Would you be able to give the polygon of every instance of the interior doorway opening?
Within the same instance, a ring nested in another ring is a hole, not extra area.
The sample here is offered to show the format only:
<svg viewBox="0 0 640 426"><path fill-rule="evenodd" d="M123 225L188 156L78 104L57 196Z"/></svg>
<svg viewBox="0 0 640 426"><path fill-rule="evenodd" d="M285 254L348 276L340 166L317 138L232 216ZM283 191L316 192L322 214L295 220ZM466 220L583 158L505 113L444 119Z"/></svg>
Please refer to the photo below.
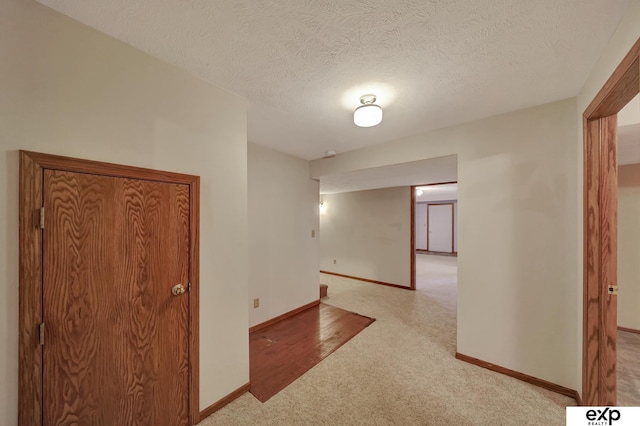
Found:
<svg viewBox="0 0 640 426"><path fill-rule="evenodd" d="M637 260L640 256L640 95L638 95L617 114L618 178L618 277L619 294L617 322L617 406L640 406L640 333L640 271Z"/></svg>
<svg viewBox="0 0 640 426"><path fill-rule="evenodd" d="M437 184L415 185L411 187L411 210L412 218L411 223L412 235L411 242L412 282L412 289L423 292L445 308L455 312L457 303L457 182L446 182Z"/></svg>

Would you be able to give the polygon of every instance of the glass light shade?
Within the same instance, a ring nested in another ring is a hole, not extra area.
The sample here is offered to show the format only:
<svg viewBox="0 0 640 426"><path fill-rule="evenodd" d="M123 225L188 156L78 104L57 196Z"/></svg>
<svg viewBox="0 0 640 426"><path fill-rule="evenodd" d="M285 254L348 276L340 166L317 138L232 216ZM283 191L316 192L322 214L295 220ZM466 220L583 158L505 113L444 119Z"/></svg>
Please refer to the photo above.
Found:
<svg viewBox="0 0 640 426"><path fill-rule="evenodd" d="M383 112L381 108L377 105L373 104L366 104L357 108L354 112L354 124L360 127L370 127L378 125L382 120Z"/></svg>

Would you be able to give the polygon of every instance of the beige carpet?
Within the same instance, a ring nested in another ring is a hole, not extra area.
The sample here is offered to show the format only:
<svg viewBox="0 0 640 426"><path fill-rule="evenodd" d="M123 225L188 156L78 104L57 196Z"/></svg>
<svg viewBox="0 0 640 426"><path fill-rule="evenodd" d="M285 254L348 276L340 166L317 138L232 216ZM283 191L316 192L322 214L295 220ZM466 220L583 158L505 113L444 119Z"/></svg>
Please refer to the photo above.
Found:
<svg viewBox="0 0 640 426"><path fill-rule="evenodd" d="M457 274L457 257L442 255L420 254L416 254L416 289L426 294L443 308L452 313L452 324L455 325L456 298Z"/></svg>
<svg viewBox="0 0 640 426"><path fill-rule="evenodd" d="M203 421L201 425L491 425L565 425L565 405L575 405L572 399L541 389L509 377L456 360L455 313L455 286L449 286L449 297L443 285L433 284L435 295L428 295L428 285L421 291L408 291L322 274L321 282L329 284L329 296L323 302L378 319L374 323L278 394L263 404L247 393Z"/></svg>
<svg viewBox="0 0 640 426"><path fill-rule="evenodd" d="M619 406L640 406L640 334L630 333L631 332L618 331L618 340L617 355L618 359L617 382L617 401Z"/></svg>

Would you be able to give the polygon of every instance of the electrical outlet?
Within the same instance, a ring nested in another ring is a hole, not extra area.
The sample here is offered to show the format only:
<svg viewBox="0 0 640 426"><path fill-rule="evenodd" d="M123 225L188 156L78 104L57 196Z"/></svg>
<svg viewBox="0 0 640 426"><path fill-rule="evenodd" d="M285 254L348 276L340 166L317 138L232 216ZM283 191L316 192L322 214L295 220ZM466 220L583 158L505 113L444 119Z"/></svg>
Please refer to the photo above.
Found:
<svg viewBox="0 0 640 426"><path fill-rule="evenodd" d="M259 307L259 298L255 298L253 302L254 302L254 309Z"/></svg>
<svg viewBox="0 0 640 426"><path fill-rule="evenodd" d="M337 262L337 261L335 258L333 261L333 264L336 264Z"/></svg>
<svg viewBox="0 0 640 426"><path fill-rule="evenodd" d="M315 238L315 230L312 230L311 233L311 237L314 238Z"/></svg>

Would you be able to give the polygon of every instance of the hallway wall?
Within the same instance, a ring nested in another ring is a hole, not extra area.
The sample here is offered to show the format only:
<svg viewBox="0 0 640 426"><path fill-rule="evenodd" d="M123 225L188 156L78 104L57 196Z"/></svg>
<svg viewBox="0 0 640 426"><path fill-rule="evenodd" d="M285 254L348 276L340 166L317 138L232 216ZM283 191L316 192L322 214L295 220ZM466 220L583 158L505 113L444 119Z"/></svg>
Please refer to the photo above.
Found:
<svg viewBox="0 0 640 426"><path fill-rule="evenodd" d="M22 0L0 0L0 7L0 203L0 381L0 424L17 425L18 394L18 151L22 149L197 175L201 177L200 200L200 409L206 408L249 381L247 287L247 190L246 103L243 99L60 14L34 1Z"/></svg>
<svg viewBox="0 0 640 426"><path fill-rule="evenodd" d="M320 270L333 272L409 287L411 283L410 271L411 267L410 257L411 249L411 191L410 187L397 187L393 188L320 195L326 209L320 216Z"/></svg>
<svg viewBox="0 0 640 426"><path fill-rule="evenodd" d="M577 114L575 98L453 126L338 155L331 159L313 160L311 170L314 178L370 168L456 154L458 161L458 207L459 245L457 349L460 353L574 389L578 383L577 355L578 341L578 289L581 284L577 267L581 262L580 230L576 225L576 217L581 208L578 197L582 190L578 167L580 155L575 118ZM544 320L540 320L540 312L545 312Z"/></svg>

